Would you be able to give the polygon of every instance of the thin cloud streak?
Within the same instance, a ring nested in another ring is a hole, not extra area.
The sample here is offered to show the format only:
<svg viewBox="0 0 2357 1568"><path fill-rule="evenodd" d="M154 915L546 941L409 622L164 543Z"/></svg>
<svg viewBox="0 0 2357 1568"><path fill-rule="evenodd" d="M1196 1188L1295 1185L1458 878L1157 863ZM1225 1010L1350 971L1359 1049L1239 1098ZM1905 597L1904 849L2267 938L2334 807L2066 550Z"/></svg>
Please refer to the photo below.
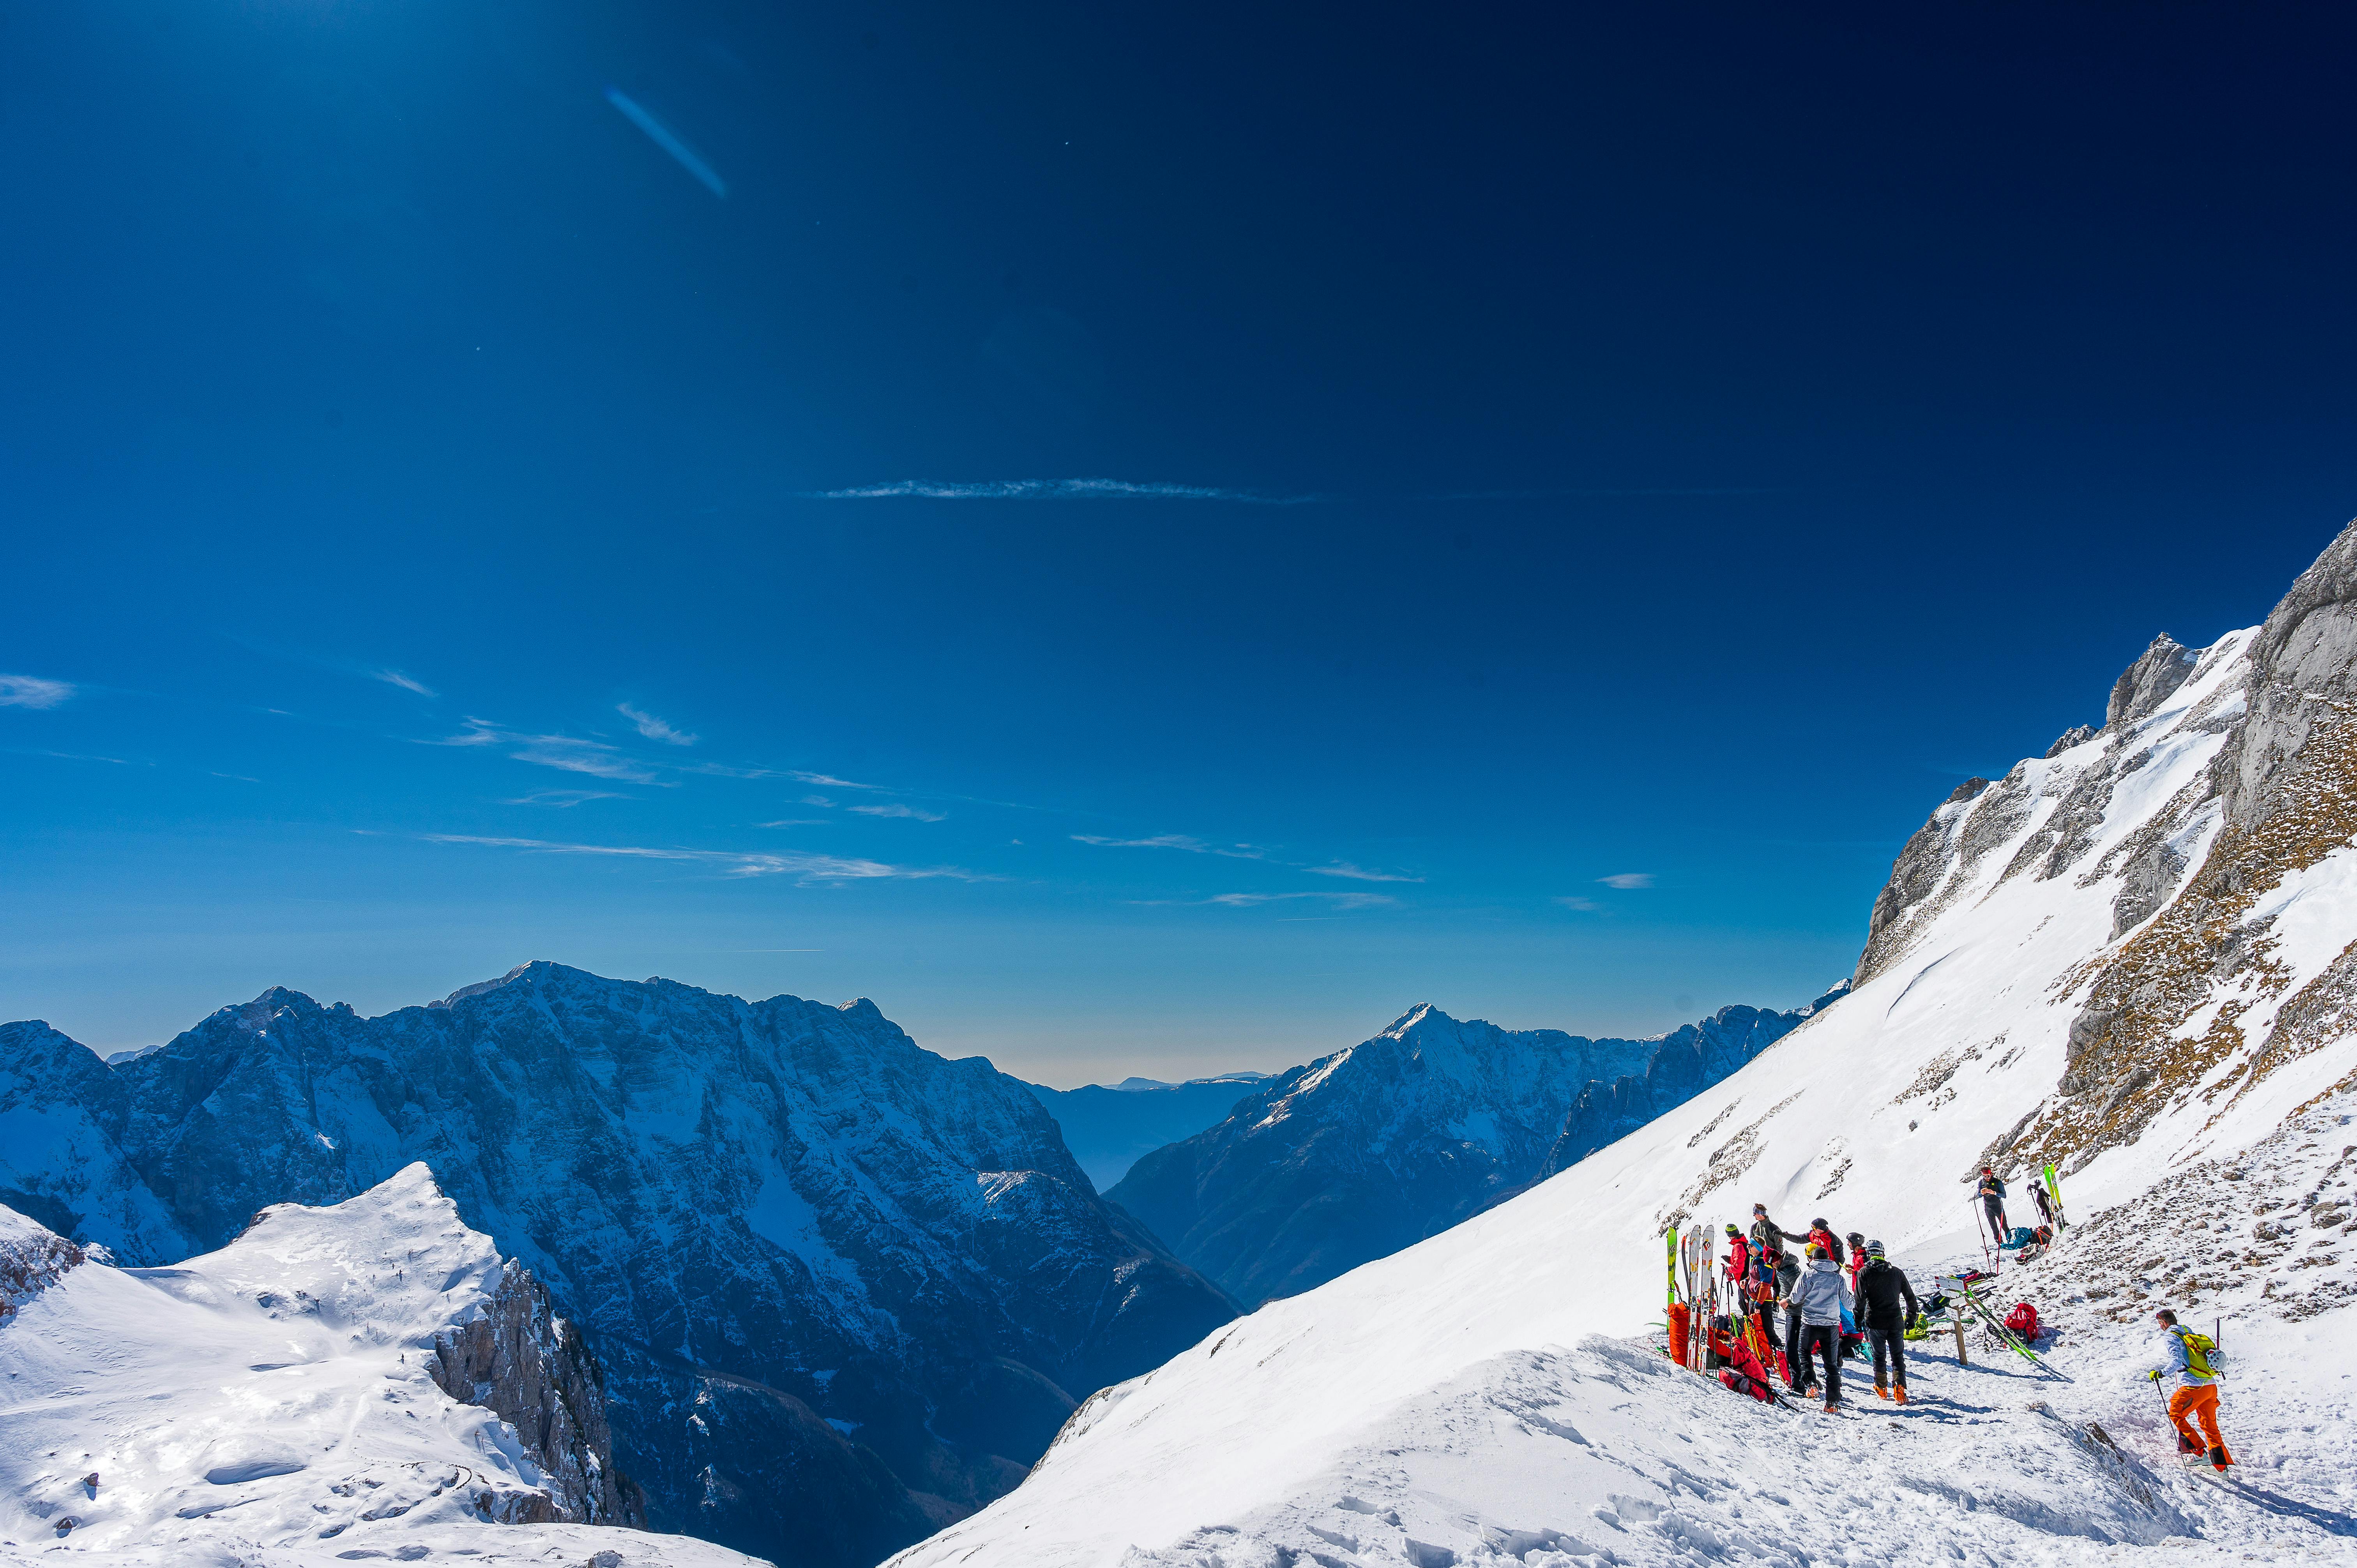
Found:
<svg viewBox="0 0 2357 1568"><path fill-rule="evenodd" d="M617 703L617 711L632 723L641 736L668 745L683 747L695 746L700 737L693 733L683 732L658 716L637 708L628 703Z"/></svg>
<svg viewBox="0 0 2357 1568"><path fill-rule="evenodd" d="M420 834L423 843L514 849L536 853L643 859L709 865L720 867L724 875L738 878L786 875L796 877L804 886L859 880L914 880L945 878L974 882L1000 879L952 866L909 867L859 858L831 855L695 850L666 847L588 844L517 837L451 834Z"/></svg>
<svg viewBox="0 0 2357 1568"><path fill-rule="evenodd" d="M1390 896L1372 893L1308 891L1280 893L1227 893L1199 899L1140 899L1124 901L1137 907L1218 907L1245 908L1275 902L1314 898L1327 900L1332 909L1342 910L1396 905L1399 901Z"/></svg>
<svg viewBox="0 0 2357 1568"><path fill-rule="evenodd" d="M1642 873L1624 873L1609 875L1596 879L1599 884L1621 890L1634 890L1652 887L1655 879L1653 874Z"/></svg>
<svg viewBox="0 0 2357 1568"><path fill-rule="evenodd" d="M1100 847L1174 849L1189 853L1255 860L1265 859L1265 852L1248 844L1238 844L1232 847L1212 845L1191 835L1166 834L1142 838L1123 839L1102 835L1071 834L1072 840Z"/></svg>
<svg viewBox="0 0 2357 1568"><path fill-rule="evenodd" d="M985 481L907 480L834 490L806 492L806 499L838 500L895 499L1035 500L1039 499L1191 499L1257 505L1292 506L1316 502L1323 499L1314 495L1276 496L1220 488L1162 482L1135 482L1102 478L1074 478Z"/></svg>
<svg viewBox="0 0 2357 1568"><path fill-rule="evenodd" d="M851 812L882 818L908 819L930 822L937 822L946 820L946 813L927 811L898 803L888 804L855 805L848 808Z"/></svg>
<svg viewBox="0 0 2357 1568"><path fill-rule="evenodd" d="M59 706L76 694L77 689L72 683L57 680L24 675L0 674L0 707L18 707L43 711Z"/></svg>
<svg viewBox="0 0 2357 1568"><path fill-rule="evenodd" d="M1577 896L1559 896L1553 898L1552 902L1569 909L1585 912L1601 912L1605 907L1591 899Z"/></svg>
<svg viewBox="0 0 2357 1568"><path fill-rule="evenodd" d="M1315 875L1381 883L1403 883L1422 884L1426 877L1369 870L1346 862L1337 862L1328 865L1303 867Z"/></svg>
<svg viewBox="0 0 2357 1568"><path fill-rule="evenodd" d="M501 800L498 803L511 805L553 807L567 809L590 801L603 800L620 800L633 798L618 792L580 789L549 789L538 791L523 797Z"/></svg>
<svg viewBox="0 0 2357 1568"><path fill-rule="evenodd" d="M603 92L608 102L717 198L726 199L728 191L725 181L688 144L649 111L615 87L608 86Z"/></svg>
<svg viewBox="0 0 2357 1568"><path fill-rule="evenodd" d="M385 668L366 671L370 678L428 698L438 697L437 693L414 678L396 669Z"/></svg>

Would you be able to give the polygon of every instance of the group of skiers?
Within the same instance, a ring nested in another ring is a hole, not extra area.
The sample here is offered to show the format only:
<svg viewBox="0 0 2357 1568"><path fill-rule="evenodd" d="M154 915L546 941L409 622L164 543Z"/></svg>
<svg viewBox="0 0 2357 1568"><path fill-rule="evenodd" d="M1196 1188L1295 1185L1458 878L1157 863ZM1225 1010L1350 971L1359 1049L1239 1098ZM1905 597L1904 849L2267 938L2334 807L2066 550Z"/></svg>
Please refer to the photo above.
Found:
<svg viewBox="0 0 2357 1568"><path fill-rule="evenodd" d="M1821 1361L1824 1405L1829 1413L1843 1406L1841 1364L1846 1354L1871 1356L1877 1396L1904 1404L1908 1397L1903 1335L1921 1309L1905 1273L1886 1259L1883 1245L1855 1230L1840 1236L1820 1217L1805 1231L1789 1231L1773 1221L1764 1204L1755 1204L1749 1231L1727 1223L1727 1274L1769 1345L1782 1355L1789 1385L1805 1397L1816 1391Z"/></svg>
<svg viewBox="0 0 2357 1568"><path fill-rule="evenodd" d="M1843 1408L1842 1362L1848 1354L1870 1357L1877 1396L1901 1404L1908 1402L1905 1335L1921 1311L1906 1274L1886 1258L1883 1244L1854 1230L1838 1236L1822 1216L1799 1233L1779 1227L1763 1204L1755 1203L1749 1230L1726 1225L1725 1280L1758 1328L1723 1317L1712 1324L1711 1345L1727 1386L1764 1401L1774 1397L1766 1361L1781 1360L1787 1384L1804 1398L1816 1391L1821 1362L1824 1409L1832 1414ZM2173 1310L2157 1312L2161 1338L2159 1363L2147 1370L2150 1380L2172 1384L2166 1407L2182 1454L2205 1456L2222 1473L2234 1463L2219 1433L2214 1340L2179 1325ZM2004 1185L1985 1166L1978 1193L1994 1235L2005 1236ZM2045 1189L2035 1188L2042 1218L2053 1219Z"/></svg>

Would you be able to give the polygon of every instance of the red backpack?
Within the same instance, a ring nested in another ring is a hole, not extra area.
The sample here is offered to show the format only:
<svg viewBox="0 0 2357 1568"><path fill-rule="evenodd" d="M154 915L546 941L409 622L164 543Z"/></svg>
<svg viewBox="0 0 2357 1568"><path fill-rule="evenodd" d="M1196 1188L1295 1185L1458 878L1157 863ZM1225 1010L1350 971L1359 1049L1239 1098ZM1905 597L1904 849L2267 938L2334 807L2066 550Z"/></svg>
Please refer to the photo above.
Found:
<svg viewBox="0 0 2357 1568"><path fill-rule="evenodd" d="M2040 1331L2037 1309L2030 1304L2023 1302L2017 1305L2004 1319L2005 1326L2025 1341L2034 1340Z"/></svg>

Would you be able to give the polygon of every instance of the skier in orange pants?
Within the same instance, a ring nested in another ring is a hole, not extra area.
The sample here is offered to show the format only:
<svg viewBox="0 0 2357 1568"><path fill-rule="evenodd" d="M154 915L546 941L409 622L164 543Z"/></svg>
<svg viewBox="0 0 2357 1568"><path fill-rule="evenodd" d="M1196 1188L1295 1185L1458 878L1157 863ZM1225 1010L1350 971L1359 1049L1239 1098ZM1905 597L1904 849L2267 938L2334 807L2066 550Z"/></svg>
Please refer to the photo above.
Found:
<svg viewBox="0 0 2357 1568"><path fill-rule="evenodd" d="M2147 1374L2157 1382L2166 1378L2173 1384L2166 1407L2178 1434L2180 1452L2190 1455L2206 1453L2212 1466L2222 1473L2234 1463L2223 1443L2217 1419L2219 1400L2214 1369L2208 1358L2216 1347L2209 1337L2179 1326L2175 1312L2163 1307L2155 1315L2161 1328L2161 1362Z"/></svg>

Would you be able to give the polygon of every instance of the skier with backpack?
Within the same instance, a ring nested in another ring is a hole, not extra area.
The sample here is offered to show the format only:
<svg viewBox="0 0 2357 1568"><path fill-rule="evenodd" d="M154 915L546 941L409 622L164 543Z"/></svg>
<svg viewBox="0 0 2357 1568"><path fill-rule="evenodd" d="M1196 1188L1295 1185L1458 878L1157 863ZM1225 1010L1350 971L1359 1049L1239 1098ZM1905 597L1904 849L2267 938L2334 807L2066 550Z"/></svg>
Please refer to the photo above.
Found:
<svg viewBox="0 0 2357 1568"><path fill-rule="evenodd" d="M2006 1184L1995 1175L1992 1166L1983 1165L1976 1194L1982 1205L1988 1223L1990 1234L1994 1240L2001 1244L2009 1237L2005 1213Z"/></svg>
<svg viewBox="0 0 2357 1568"><path fill-rule="evenodd" d="M2159 1364L2147 1369L2147 1376L2157 1384L2166 1379L2175 1385L2167 1399L2167 1411L2178 1435L2180 1454L2202 1455L2205 1437L2208 1460L2222 1474L2235 1463L2220 1435L2217 1415L2219 1402L2215 1366L2210 1359L2216 1349L2213 1339L2180 1326L2173 1310L2162 1308L2156 1313L2161 1341Z"/></svg>
<svg viewBox="0 0 2357 1568"><path fill-rule="evenodd" d="M1845 1262L1843 1242L1830 1229L1829 1222L1821 1217L1813 1220L1806 1240L1808 1246L1824 1248L1828 1258L1838 1267Z"/></svg>
<svg viewBox="0 0 2357 1568"><path fill-rule="evenodd" d="M1842 1404L1840 1383L1840 1336L1843 1316L1850 1305L1850 1292L1841 1269L1821 1244L1809 1249L1810 1264L1792 1296L1802 1323L1803 1340L1801 1364L1804 1376L1813 1370L1809 1360L1821 1352L1824 1366L1824 1409L1827 1414L1837 1413Z"/></svg>
<svg viewBox="0 0 2357 1568"><path fill-rule="evenodd" d="M1868 1240L1865 1244L1866 1264L1859 1273L1858 1314L1871 1345L1875 1387L1878 1395L1904 1405L1908 1399L1903 1334L1920 1314L1917 1299L1903 1272L1886 1261L1882 1242ZM1886 1386L1886 1360L1890 1386Z"/></svg>

